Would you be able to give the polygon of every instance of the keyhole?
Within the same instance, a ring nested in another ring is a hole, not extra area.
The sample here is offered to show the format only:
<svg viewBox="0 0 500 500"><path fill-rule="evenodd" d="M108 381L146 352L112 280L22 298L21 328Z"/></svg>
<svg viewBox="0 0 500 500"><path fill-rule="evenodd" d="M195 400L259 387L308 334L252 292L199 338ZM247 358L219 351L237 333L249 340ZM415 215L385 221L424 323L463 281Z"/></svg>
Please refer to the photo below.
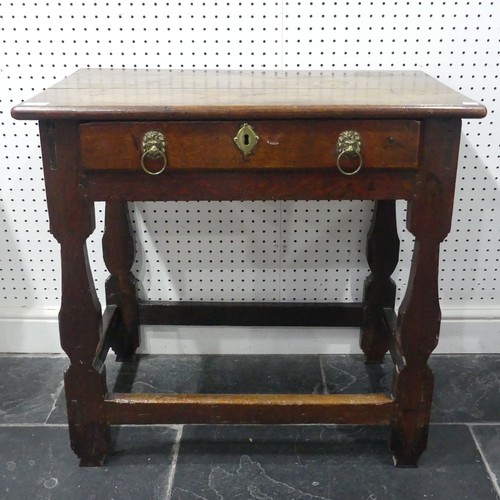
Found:
<svg viewBox="0 0 500 500"><path fill-rule="evenodd" d="M239 130L234 140L237 146L244 155L248 156L254 148L259 140L258 136L253 129L249 124L245 123Z"/></svg>

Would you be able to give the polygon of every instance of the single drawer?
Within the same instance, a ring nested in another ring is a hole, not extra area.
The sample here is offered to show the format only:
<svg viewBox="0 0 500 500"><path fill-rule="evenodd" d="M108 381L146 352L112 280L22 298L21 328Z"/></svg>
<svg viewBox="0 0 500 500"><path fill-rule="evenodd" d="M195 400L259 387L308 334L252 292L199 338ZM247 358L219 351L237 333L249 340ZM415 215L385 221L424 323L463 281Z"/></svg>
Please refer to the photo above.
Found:
<svg viewBox="0 0 500 500"><path fill-rule="evenodd" d="M252 151L246 156L234 141L243 123L232 121L123 122L101 122L85 123L80 126L81 165L86 170L143 171L143 166L154 174L165 167L164 171L186 169L284 169L337 168L337 163L347 172L353 172L361 162L363 169L415 169L418 165L420 122L412 120L324 120L254 121L248 120L258 138ZM357 131L361 141L359 154L340 154L336 143L343 131ZM165 140L165 153L151 157L144 153L143 137L150 131L160 132ZM241 140L248 142L248 136Z"/></svg>

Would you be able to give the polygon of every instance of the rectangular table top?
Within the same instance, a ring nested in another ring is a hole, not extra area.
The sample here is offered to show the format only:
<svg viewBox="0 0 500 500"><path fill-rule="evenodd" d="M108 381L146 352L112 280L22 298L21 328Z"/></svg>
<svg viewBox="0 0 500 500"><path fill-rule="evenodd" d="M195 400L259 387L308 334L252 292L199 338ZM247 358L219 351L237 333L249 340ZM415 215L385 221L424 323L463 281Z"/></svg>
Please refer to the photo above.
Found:
<svg viewBox="0 0 500 500"><path fill-rule="evenodd" d="M481 118L487 113L484 106L466 97L420 71L267 71L133 69L81 69L35 97L14 107L11 114L16 119L144 120L236 119L265 118L409 118L442 117Z"/></svg>

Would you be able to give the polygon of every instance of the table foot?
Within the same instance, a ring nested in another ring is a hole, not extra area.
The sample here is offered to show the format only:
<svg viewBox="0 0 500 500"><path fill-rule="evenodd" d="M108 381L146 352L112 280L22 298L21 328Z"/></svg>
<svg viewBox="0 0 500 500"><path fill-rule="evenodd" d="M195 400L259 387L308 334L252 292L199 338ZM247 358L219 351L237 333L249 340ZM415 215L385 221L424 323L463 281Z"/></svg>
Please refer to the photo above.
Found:
<svg viewBox="0 0 500 500"><path fill-rule="evenodd" d="M415 365L405 366L401 371L396 367L395 372L393 390L395 400L395 407L391 427L390 446L393 452L395 465L399 467L416 467L420 456L426 450L434 384L434 376L427 364L421 366Z"/></svg>
<svg viewBox="0 0 500 500"><path fill-rule="evenodd" d="M418 466L418 461L420 457L425 450L427 445L428 435L428 426L419 429L418 433L415 435L398 430L393 430L391 433L391 448L393 452L393 458L395 467L404 468L414 468ZM408 434L412 437L408 438Z"/></svg>
<svg viewBox="0 0 500 500"><path fill-rule="evenodd" d="M82 436L85 436L85 439L81 441L75 446L72 441L72 448L75 453L80 459L79 465L82 467L99 467L103 465L109 452L109 426L104 425L100 425L86 426L82 431Z"/></svg>
<svg viewBox="0 0 500 500"><path fill-rule="evenodd" d="M65 390L67 403L68 422L71 446L76 455L80 458L80 466L99 466L103 464L111 448L111 440L110 427L107 422L104 407L104 398L107 391L105 377L105 368L99 373L89 367L70 366L64 377Z"/></svg>

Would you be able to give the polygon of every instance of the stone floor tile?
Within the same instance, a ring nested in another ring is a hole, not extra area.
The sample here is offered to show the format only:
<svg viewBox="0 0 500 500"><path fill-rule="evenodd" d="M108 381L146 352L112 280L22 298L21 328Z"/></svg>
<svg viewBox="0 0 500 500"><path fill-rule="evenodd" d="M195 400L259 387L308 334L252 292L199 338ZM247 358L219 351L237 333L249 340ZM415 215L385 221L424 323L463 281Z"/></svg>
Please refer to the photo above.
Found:
<svg viewBox="0 0 500 500"><path fill-rule="evenodd" d="M0 371L2 375L0 379L0 424L17 423L44 423L62 389L63 372L68 363L66 357L14 356L2 356L0 358Z"/></svg>
<svg viewBox="0 0 500 500"><path fill-rule="evenodd" d="M0 427L0 499L5 500L33 499L68 500L110 499L121 500L131 499L152 500L164 500L167 492L173 448L178 430L168 427L159 426L151 427L137 427L127 426L112 430L115 443L115 451L103 467L79 467L77 458L70 449L67 428L63 426L46 426Z"/></svg>
<svg viewBox="0 0 500 500"><path fill-rule="evenodd" d="M263 499L282 500L391 499L420 500L424 498L443 499L495 500L496 495L468 428L460 425L450 426L435 425L431 428L429 448L422 458L420 466L414 469L397 469L392 464L392 458L387 446L387 429L382 427L340 426L218 426L185 426L172 491L172 500L201 500Z"/></svg>

